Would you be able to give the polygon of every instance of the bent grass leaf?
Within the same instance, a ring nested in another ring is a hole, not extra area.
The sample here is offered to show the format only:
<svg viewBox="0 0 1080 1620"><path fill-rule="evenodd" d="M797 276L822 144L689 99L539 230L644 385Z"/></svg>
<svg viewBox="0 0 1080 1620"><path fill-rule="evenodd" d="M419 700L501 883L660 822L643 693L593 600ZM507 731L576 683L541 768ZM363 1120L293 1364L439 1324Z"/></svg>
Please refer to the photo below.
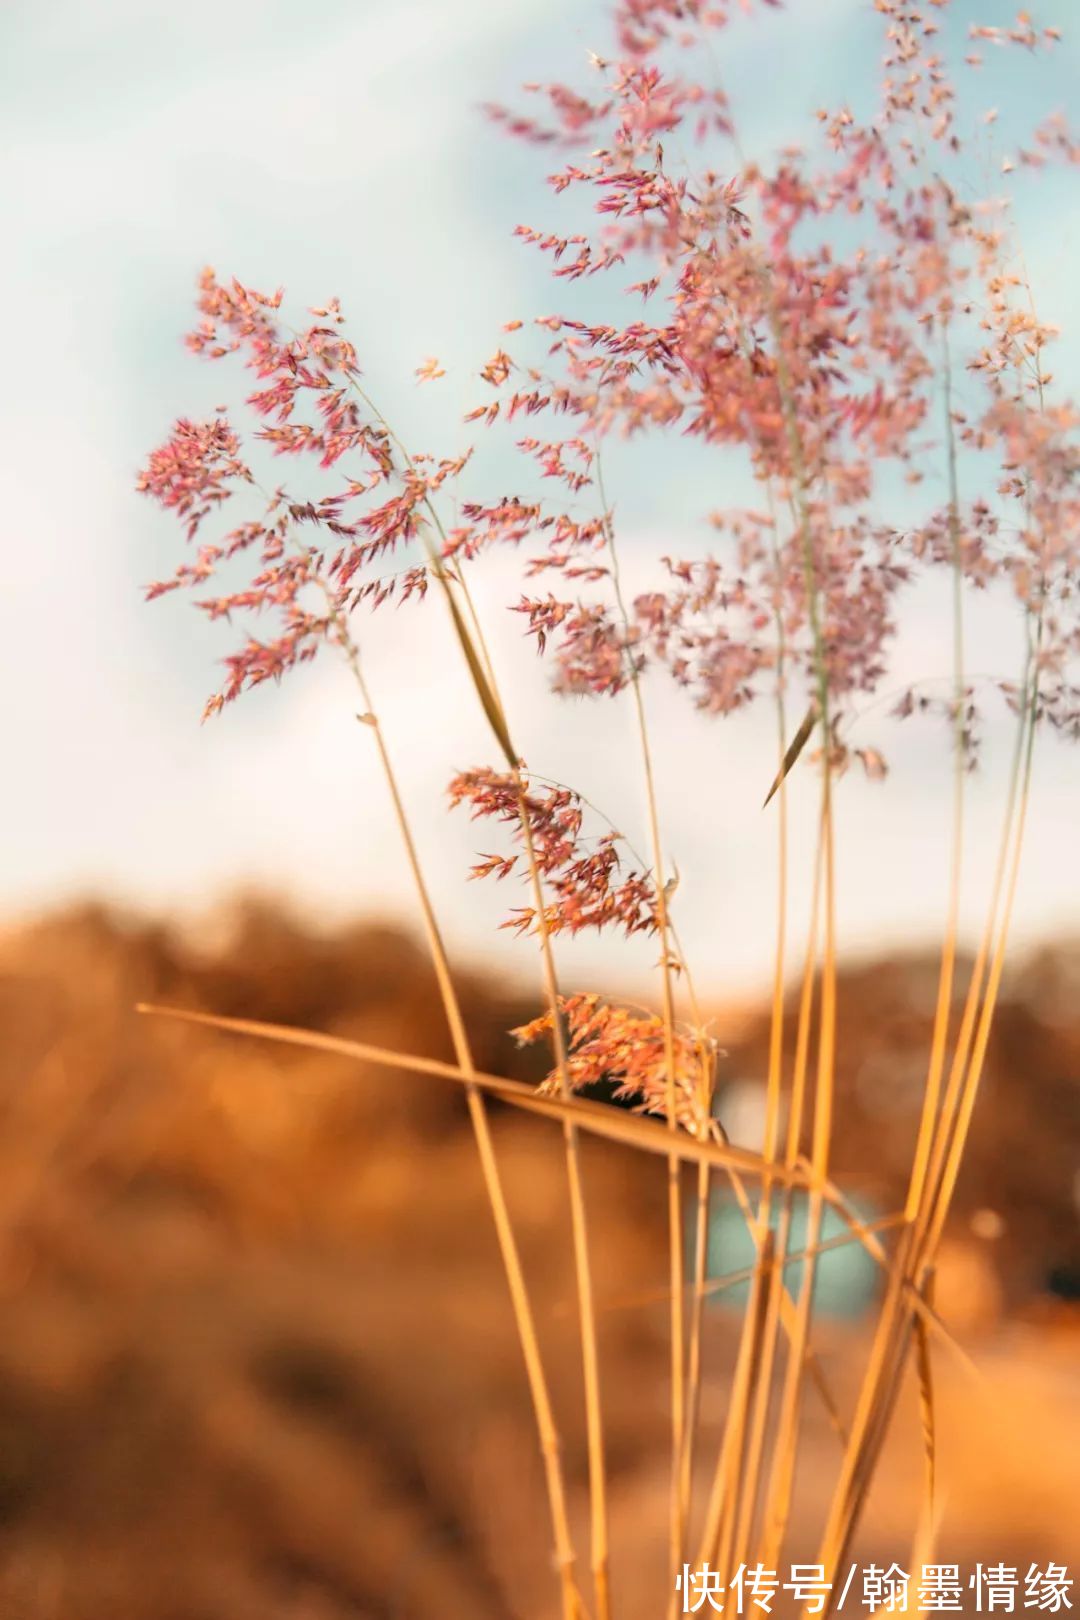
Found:
<svg viewBox="0 0 1080 1620"><path fill-rule="evenodd" d="M606 1105L579 1099L540 1096L525 1084L480 1072L467 1073L453 1063L407 1054L337 1036L272 1023L221 1016L193 1010L138 1003L135 1010L142 1014L169 1017L183 1022L330 1053L448 1080L463 1086L473 1085L518 1109L560 1122L568 1121L589 1132L615 1142L668 1158L673 1152L683 1160L759 1176L766 1174L782 1184L807 1187L811 1173L799 1167L790 1169L768 1164L756 1153L695 1138Z"/></svg>

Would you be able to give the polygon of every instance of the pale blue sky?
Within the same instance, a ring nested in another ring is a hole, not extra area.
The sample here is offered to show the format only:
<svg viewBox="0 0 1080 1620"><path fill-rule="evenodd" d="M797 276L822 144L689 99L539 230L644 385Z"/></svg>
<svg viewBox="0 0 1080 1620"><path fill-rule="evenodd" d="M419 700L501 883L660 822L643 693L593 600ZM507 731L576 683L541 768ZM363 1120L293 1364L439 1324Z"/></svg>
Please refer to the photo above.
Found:
<svg viewBox="0 0 1080 1620"><path fill-rule="evenodd" d="M605 8L594 1L332 0L314 9L269 0L189 0L181 8L140 0L55 0L50 6L11 0L0 15L0 182L6 242L0 266L9 385L3 397L5 576L0 626L9 773L0 892L8 916L87 894L196 911L244 883L265 884L328 917L410 904L384 797L346 685L328 663L200 728L197 717L228 643L177 597L146 608L139 586L172 569L180 539L131 489L136 466L179 414L197 414L241 387L182 351L196 270L206 261L259 287L286 284L299 309L340 294L373 388L413 443L458 450L460 411L479 397L469 377L494 350L503 320L559 307L564 293L510 233L517 222L558 218L542 180L551 159L502 142L477 109L528 78L582 75L588 49L606 50ZM772 841L759 801L773 769L770 716L710 725L664 687L649 696L656 716L668 847L684 873L680 922L704 984L721 995L759 983L770 957ZM474 846L492 841L441 810L450 770L490 757L433 603L424 616L381 616L368 635L368 660L451 935L471 952L487 948L497 904L513 897L460 883ZM945 867L947 760L930 732L893 733L867 718L865 740L889 746L896 770L884 792L851 778L842 785L841 925L851 948L936 935ZM879 21L867 0L792 0L788 12L734 30L719 53L749 145L767 147L797 137L820 102L867 95L877 75ZM511 570L497 563L481 583L495 647L515 697L517 731L535 768L579 783L641 842L641 805L626 710L556 705L502 605L515 590ZM612 457L609 470L631 578L649 579L649 555L701 544L700 516L730 499L717 462L661 450ZM1080 793L1080 755L1051 744L1044 750L1017 921L1021 940L1077 927L1080 902L1067 870ZM1075 327L1076 174L1016 187L1018 223L1042 316ZM977 95L1000 109L998 147L1039 108L1073 103L1080 50L1073 39L1055 57L994 59ZM994 727L969 814L971 899L983 891L997 825L1007 735ZM926 593L897 652L896 681L948 668L944 602ZM1008 618L993 605L972 632L972 668L1011 673ZM641 977L651 952L584 942L571 953L572 971ZM956 18L1008 23L1015 7L953 0ZM797 852L811 835L810 776L793 791ZM439 385L417 389L412 369L433 354L450 372ZM1036 17L1068 26L1071 5L1057 0ZM496 457L487 469L494 494L514 477ZM1056 368L1080 376L1074 339ZM526 971L529 945L501 946Z"/></svg>

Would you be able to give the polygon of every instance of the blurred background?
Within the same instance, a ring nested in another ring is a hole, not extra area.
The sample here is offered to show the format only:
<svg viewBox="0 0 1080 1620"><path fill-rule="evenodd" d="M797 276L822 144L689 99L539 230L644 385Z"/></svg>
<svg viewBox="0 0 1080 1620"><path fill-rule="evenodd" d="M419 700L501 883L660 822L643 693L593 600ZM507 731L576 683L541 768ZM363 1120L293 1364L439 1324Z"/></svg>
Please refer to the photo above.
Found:
<svg viewBox="0 0 1080 1620"><path fill-rule="evenodd" d="M278 908L249 902L213 949L192 946L165 928L87 906L13 933L0 955L0 1615L62 1620L247 1620L403 1616L556 1616L546 1502L522 1366L470 1130L458 1091L446 1083L132 1014L138 999L301 1024L420 1054L451 1057L428 963L409 935L367 922L316 935ZM1075 1563L1080 1409L1076 1181L1079 954L1049 949L1014 980L1001 1008L965 1171L937 1270L936 1303L979 1371L936 1348L942 1562ZM668 1473L666 1188L663 1163L588 1139L584 1148L606 1410L616 1613L637 1617L664 1612ZM846 973L834 1175L868 1217L902 1207L933 1009L935 961L912 955ZM553 1389L580 1548L587 1546L587 1497L577 1325L560 1132L495 1107L493 1127ZM848 1247L821 1260L817 1354L841 1412L851 1411L879 1287L872 1268ZM908 1569L922 1474L916 1390L906 1389L854 1557ZM520 1079L537 1079L536 1056L505 1033L536 1009L532 991L485 970L460 982L478 1065ZM715 1010L727 1052L719 1107L735 1138L753 1142L767 1057L767 1018L753 1003ZM707 1308L699 1502L719 1443L742 1301L733 1289ZM791 1559L812 1561L823 1496L839 1462L839 1440L820 1404L807 1399ZM738 1215L716 1194L709 1258L713 1276L739 1270L749 1258Z"/></svg>
<svg viewBox="0 0 1080 1620"><path fill-rule="evenodd" d="M231 638L175 596L146 608L140 588L179 561L179 534L131 492L138 466L175 419L239 395L240 375L198 365L181 348L202 263L306 307L340 295L372 392L411 445L455 454L503 322L562 307L564 291L511 231L568 220L542 183L551 161L502 141L479 109L530 79L581 78L610 45L604 7L593 0L289 4L9 3L0 15L5 340L11 386L3 397L5 586L0 598L7 784L0 887L0 1620L270 1620L281 1617L547 1614L551 1596L541 1479L494 1241L459 1099L442 1085L137 1018L140 998L334 1030L388 1046L449 1056L386 796L345 676L324 661L198 725ZM1076 1561L1077 1293L1080 1288L1080 908L1074 856L1080 753L1040 743L1010 971L938 1295L985 1381L942 1361L943 1558ZM869 1210L896 1208L922 1080L948 869L948 743L934 724L895 726L884 701L860 716L852 745L881 747L891 767L884 787L849 774L840 785L841 1114L836 1173ZM765 1063L764 995L773 952L775 826L759 807L774 768L771 714L709 722L662 683L649 688L666 844L681 873L677 922L726 1054L721 1107L736 1138L754 1143ZM364 656L462 982L480 1064L522 1079L540 1072L505 1032L538 1011L533 946L494 930L513 896L464 881L482 834L443 807L452 771L489 761L489 743L435 603L371 616ZM602 1293L617 1566L625 1615L656 1613L666 1530L663 1171L593 1144L587 1155ZM785 12L732 26L720 58L747 149L766 152L801 135L815 107L874 89L881 18L859 0L795 0ZM508 606L519 594L514 559L490 558L476 590L524 754L535 770L577 786L640 843L645 818L627 707L557 703ZM496 1116L553 1376L577 1507L584 1470L561 1152L546 1127ZM660 552L692 556L708 545L707 513L747 495L738 469L660 442L606 463L630 590L650 584ZM1080 376L1074 261L1078 192L1068 173L1008 184L1040 316L1063 327L1057 376ZM1066 0L1037 16L1066 30L1057 54L988 61L968 111L1001 110L977 156L994 191L1015 132L1072 99L1080 53ZM975 940L1000 830L1011 726L991 701L965 835L965 944ZM903 1563L919 1467L913 1405L875 1496L861 1551ZM850 1394L875 1280L840 1258L823 1273L829 1374ZM582 938L560 953L565 985L651 999L652 946ZM887 689L948 675L948 601L920 587L894 649ZM1020 646L1009 602L990 594L969 626L969 667L979 679L1016 673ZM795 938L807 905L815 803L799 771L791 790ZM488 495L515 489L518 470L494 440L473 475ZM810 1413L805 1516L836 1437ZM1011 6L954 0L949 26L1012 22ZM727 1365L735 1312L710 1310L713 1366ZM717 1271L744 1263L720 1208L714 1238ZM707 1388L706 1420L719 1424L726 1393L721 1369ZM434 354L448 375L418 388L413 370Z"/></svg>

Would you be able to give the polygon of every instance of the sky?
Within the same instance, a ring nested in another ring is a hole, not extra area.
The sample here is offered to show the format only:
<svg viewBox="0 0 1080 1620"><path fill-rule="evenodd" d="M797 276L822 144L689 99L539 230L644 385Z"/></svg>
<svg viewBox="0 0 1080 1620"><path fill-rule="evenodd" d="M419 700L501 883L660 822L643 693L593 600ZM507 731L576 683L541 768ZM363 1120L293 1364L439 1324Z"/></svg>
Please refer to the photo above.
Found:
<svg viewBox="0 0 1080 1620"><path fill-rule="evenodd" d="M395 0L329 0L315 9L269 0L8 2L0 13L0 188L6 239L0 266L9 384L3 395L5 575L0 611L8 791L0 871L0 915L12 920L87 897L199 919L242 889L266 889L325 924L368 913L415 921L415 908L381 779L346 676L328 661L199 725L227 641L176 596L147 607L141 588L177 562L180 536L132 490L138 466L178 415L203 413L241 387L183 352L196 274L205 262L256 287L285 285L298 310L340 295L372 389L415 444L460 449L460 419L505 320L558 306L541 261L512 237L516 223L553 218L543 158L501 140L479 110L526 80L581 75L588 50L608 48L604 6L591 0ZM666 850L680 871L676 921L700 986L719 999L757 990L772 962L776 827L760 803L775 766L769 712L718 723L693 714L670 686L649 686ZM516 894L463 881L470 861L492 838L445 809L445 784L455 769L491 761L490 743L435 602L364 623L364 656L447 935L461 953L504 970L531 972L534 947L495 930ZM941 932L948 853L948 753L936 732L890 725L885 703L861 718L851 741L885 748L893 770L884 788L847 775L838 787L840 945L850 953L933 943ZM629 705L556 702L506 603L516 596L513 566L495 557L479 571L476 590L523 754L536 771L581 788L639 848L646 841L644 808ZM877 78L878 20L867 0L792 0L787 11L725 37L721 63L749 149L768 150L798 136L813 109ZM701 544L703 515L729 497L723 469L675 449L612 455L608 472L630 589L655 579L655 557ZM1080 794L1080 755L1050 740L1041 747L1015 926L1019 946L1080 928L1072 846ZM1041 317L1080 329L1072 284L1080 193L1070 175L1017 195L1016 218ZM968 793L964 917L969 933L980 919L999 833L1010 733L1000 718L988 727L983 767ZM985 93L1006 126L1068 102L1080 59L1075 39L1053 59L990 66ZM933 588L917 596L885 687L949 672L948 602ZM566 978L644 985L656 947L583 938L561 953ZM991 600L969 634L971 669L1013 675L1020 649L1008 604ZM811 772L792 778L792 928L801 937L816 809ZM1013 7L955 0L960 19L1008 23ZM448 376L419 388L412 373L431 354ZM1056 0L1036 20L1068 24L1069 4ZM1059 362L1075 376L1080 350L1067 335Z"/></svg>

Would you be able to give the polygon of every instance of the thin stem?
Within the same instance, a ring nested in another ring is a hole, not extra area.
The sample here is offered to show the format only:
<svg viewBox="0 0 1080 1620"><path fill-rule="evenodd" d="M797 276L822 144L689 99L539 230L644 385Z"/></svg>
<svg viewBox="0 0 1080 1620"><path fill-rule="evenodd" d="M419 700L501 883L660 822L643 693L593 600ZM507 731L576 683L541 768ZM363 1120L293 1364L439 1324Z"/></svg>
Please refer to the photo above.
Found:
<svg viewBox="0 0 1080 1620"><path fill-rule="evenodd" d="M671 1494L670 1515L671 1605L674 1612L675 1596L674 1576L682 1560L686 1528L689 1463L684 1474L683 1463L686 1440L686 1402L684 1386L686 1355L682 1288L685 1268L683 1239L680 1164L674 1153L668 1163L669 1262L671 1282ZM638 667L628 649L627 653L645 787L660 941L667 1121L670 1132L678 1131L675 1062L675 1022L666 885L651 746ZM604 524L608 542L615 599L629 634L629 618L622 592L617 552L600 468L598 462L598 488L604 512ZM708 1198L707 1172L705 1168L705 1203Z"/></svg>
<svg viewBox="0 0 1080 1620"><path fill-rule="evenodd" d="M761 1558L768 1563L777 1557L787 1526L798 1446L799 1424L816 1270L813 1252L819 1244L824 1200L819 1189L807 1200L807 1230L805 1245L810 1254L804 1266L789 1345L767 1501ZM835 1034L835 964L833 850L831 802L825 787L826 774L823 785L819 848L819 867L824 931L818 1052L811 1153L811 1162L816 1177L827 1175L832 1103L831 1079ZM798 1142L805 1097L814 957L808 950L797 1040L795 1083L788 1141L789 1159ZM781 1211L781 1239L786 1249L792 1217L791 1200L786 1198Z"/></svg>
<svg viewBox="0 0 1080 1620"><path fill-rule="evenodd" d="M524 786L517 754L513 747L494 673L473 603L455 564L452 574L423 531L421 537L433 571L441 587L482 708L510 768L518 800L520 817L536 908L545 986L552 1022L557 1067L565 1099L570 1095L567 1054L559 1001L558 985ZM589 1463L593 1570L598 1620L610 1620L606 1491L595 1315L577 1127L567 1120L564 1125L574 1253L580 1309ZM416 472L415 463L404 443L353 374L349 381L399 449L411 472ZM421 500L446 550L449 543L439 513L427 490ZM454 584L462 589L475 629L471 634L454 599Z"/></svg>
<svg viewBox="0 0 1080 1620"><path fill-rule="evenodd" d="M1018 879L1030 793L1036 726L1039 673L1037 663L1030 685L1030 700L1027 711L1027 733L1024 754L1023 777L1004 908L971 1058L952 1136L949 1153L943 1169L927 1237L927 1253L932 1256L939 1241L958 1177L985 1061L986 1052L1001 981Z"/></svg>
<svg viewBox="0 0 1080 1620"><path fill-rule="evenodd" d="M592 1560L598 1620L610 1620L609 1562L605 1467L595 1307L577 1127L568 1119L564 1124L572 1232L578 1290L585 1393L590 1485ZM549 1006L560 1089L565 1100L570 1098L569 1058L539 864L537 859L524 783L519 769L515 768L513 776L540 937L545 990Z"/></svg>
<svg viewBox="0 0 1080 1620"><path fill-rule="evenodd" d="M783 1083L784 999L786 963L788 838L787 833L787 785L784 763L788 747L784 691L786 641L781 586L782 570L775 500L771 478L767 485L773 540L774 592L774 617L777 639L776 698L778 765L778 822L777 845L778 879L775 952L771 1008L763 1154L768 1163L775 1159L778 1151ZM785 1201L776 1243L776 1261L770 1278L761 1350L762 1367L753 1414L734 1557L737 1564L743 1563L753 1530L773 1389L773 1375L787 1286L785 1280L785 1259L790 1223L790 1201ZM758 1251L761 1264L765 1233L772 1225L772 1184L767 1175L762 1184L758 1215ZM797 1133L793 1151L799 1150Z"/></svg>
<svg viewBox="0 0 1080 1620"><path fill-rule="evenodd" d="M511 1298L538 1427L555 1541L555 1554L561 1583L563 1612L567 1620L575 1620L581 1608L573 1575L575 1558L569 1523L558 1436L528 1291L498 1167L483 1095L473 1079L466 1086L466 1097ZM363 700L421 909L425 931L457 1061L466 1076L475 1076L475 1064L442 938L391 759L374 708L355 644L344 630L342 645Z"/></svg>
<svg viewBox="0 0 1080 1620"><path fill-rule="evenodd" d="M927 1192L939 1186L943 1163L950 1166L950 1184L943 1199L940 1190L929 1222L931 1237L923 1236L928 1218L906 1223L889 1275L889 1284L859 1396L845 1457L831 1503L819 1555L828 1575L844 1558L884 1436L910 1346L914 1311L930 1322L913 1278L925 1275L947 1211L975 1098L1003 964L1009 917L1017 878L1033 743L1033 716L1037 699L1037 675L1029 679L1032 657L1029 651L1022 686L1024 692L992 897L968 995L937 1134L926 1177ZM990 984L982 1008L976 1055L966 1067L987 959L990 952L1010 848L1012 853L1005 912L994 952ZM962 1129L952 1131L952 1153L945 1159L949 1122L962 1110ZM1024 772L1020 816L1014 827L1021 768Z"/></svg>
<svg viewBox="0 0 1080 1620"><path fill-rule="evenodd" d="M960 896L965 765L964 753L965 741L964 708L965 695L962 584L957 456L952 401L952 368L947 323L942 328L944 383L944 408L948 466L949 528L952 556L954 750L953 773L953 810L948 911L942 952L929 1067L906 1209L909 1220L915 1220L921 1209L940 1102L955 971Z"/></svg>
<svg viewBox="0 0 1080 1620"><path fill-rule="evenodd" d="M822 844L819 836L799 1012L791 1107L789 1117L785 1169L788 1173L798 1157L812 1010L820 910L822 861ZM700 1561L712 1558L724 1534L727 1520L737 1509L732 1481L731 1456L735 1438L729 1431L734 1421L733 1401L717 1465L703 1540ZM770 1267L766 1265L765 1243L770 1241L769 1257L774 1253L780 1257L778 1272L782 1279L790 1220L790 1202L782 1205L779 1229L774 1241L771 1231L757 1233L758 1255L754 1274L763 1288L768 1281L775 1289L775 1273L770 1280ZM741 1334L738 1366L756 1329L756 1321L748 1307ZM764 1309L779 1312L779 1300L774 1304L766 1297ZM766 1317L763 1333L769 1324Z"/></svg>
<svg viewBox="0 0 1080 1620"><path fill-rule="evenodd" d="M723 1438L707 1506L705 1522L698 1558L698 1566L715 1561L724 1586L723 1553L734 1490L734 1485L742 1455L746 1418L763 1321L764 1291L771 1261L771 1234L766 1234L766 1264L756 1263L751 1274L749 1296L743 1319Z"/></svg>
<svg viewBox="0 0 1080 1620"><path fill-rule="evenodd" d="M792 490L802 547L804 586L812 645L822 746L821 840L824 866L824 943L821 982L821 1000L811 1161L818 1180L827 1175L832 1125L836 1029L835 843L833 821L829 672L818 595L807 472L792 380L786 354L783 327L771 278L763 271L769 317L776 358L778 393L792 471ZM803 1374L808 1352L816 1269L813 1257L806 1260L790 1341L769 1495L764 1544L768 1559L777 1555L787 1524L798 1444ZM823 1209L820 1189L809 1196L806 1247L812 1251L819 1242Z"/></svg>
<svg viewBox="0 0 1080 1620"><path fill-rule="evenodd" d="M506 1276L538 1430L555 1545L555 1561L559 1574L564 1620L579 1620L583 1609L573 1572L576 1559L570 1530L558 1435L527 1287L490 1132L485 1103L443 941L398 782L364 674L357 645L351 636L346 611L318 569L314 551L294 536L299 551L316 564L310 579L323 593L336 639L364 702L363 721L371 730L421 911L423 925L458 1067L464 1077L467 1104ZM369 407L385 422L365 394Z"/></svg>
<svg viewBox="0 0 1080 1620"><path fill-rule="evenodd" d="M1035 639L1032 646L1030 610L1026 622L1027 650L1021 688L1024 693L1009 783L1006 820L995 873L992 897L967 997L943 1113L943 1124L935 1141L928 1172L926 1197L919 1211L918 1234L924 1244L921 1260L930 1267L949 1205L979 1083L983 1058L973 1059L966 1086L964 1078L980 993L1004 880L1008 831L1019 791L1020 806L1009 890L999 952L1002 962L1017 876L1028 800L1038 708L1039 662L1045 623L1045 575L1041 575ZM982 1015L987 1039L998 989L995 983L988 989ZM1040 356L1035 359L1035 377L1040 409L1045 409L1045 388ZM948 1162L953 1166L946 1184L945 1158L950 1129L954 1146ZM1024 275L1032 317L1038 320L1027 270ZM1024 491L1027 519L1030 526L1030 486ZM1019 781L1023 757L1023 782ZM1025 720L1029 728L1025 744Z"/></svg>

